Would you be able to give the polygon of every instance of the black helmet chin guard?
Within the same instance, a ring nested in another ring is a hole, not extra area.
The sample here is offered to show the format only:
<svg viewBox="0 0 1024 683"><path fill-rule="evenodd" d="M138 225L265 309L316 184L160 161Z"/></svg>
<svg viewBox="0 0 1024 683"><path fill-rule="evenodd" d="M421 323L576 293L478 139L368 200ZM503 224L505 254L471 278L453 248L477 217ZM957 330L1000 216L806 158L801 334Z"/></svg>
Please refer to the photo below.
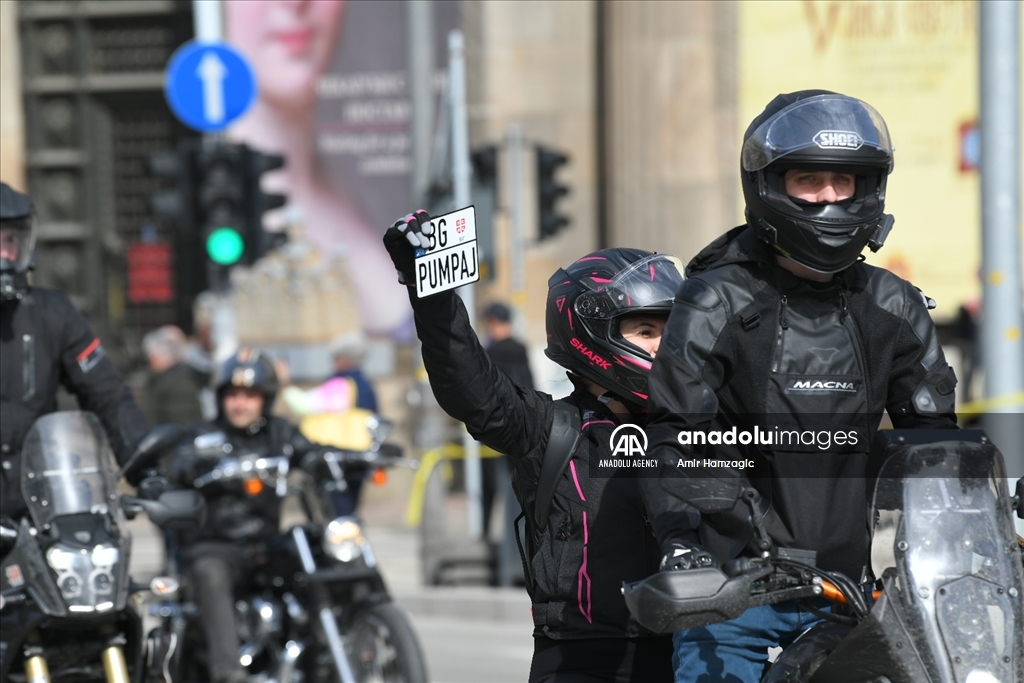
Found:
<svg viewBox="0 0 1024 683"><path fill-rule="evenodd" d="M647 402L647 380L654 357L621 336L620 325L623 318L642 315L667 316L671 310L675 293L683 279L683 265L677 258L636 249L612 248L594 252L559 270L550 278L546 314L548 344L545 353L550 359L577 375L597 383L613 396L641 409Z"/></svg>
<svg viewBox="0 0 1024 683"><path fill-rule="evenodd" d="M893 225L893 217L884 213L886 180L894 165L893 148L885 122L874 108L858 99L822 91L806 91L777 97L749 128L741 153L741 177L748 223L760 238L774 247L779 253L808 268L823 273L838 272L852 265L866 246L877 252ZM853 174L857 180L852 198L834 203L811 203L788 197L785 188L785 172L792 169L832 171Z"/></svg>

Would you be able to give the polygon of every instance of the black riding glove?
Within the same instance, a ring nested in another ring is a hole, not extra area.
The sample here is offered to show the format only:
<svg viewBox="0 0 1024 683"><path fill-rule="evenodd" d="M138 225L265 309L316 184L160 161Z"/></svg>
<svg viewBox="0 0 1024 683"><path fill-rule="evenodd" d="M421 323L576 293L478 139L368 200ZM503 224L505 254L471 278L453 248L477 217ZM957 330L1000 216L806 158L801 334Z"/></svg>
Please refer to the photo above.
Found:
<svg viewBox="0 0 1024 683"><path fill-rule="evenodd" d="M660 570L682 570L719 567L719 563L717 559L699 544L680 541L673 541L668 544L660 565Z"/></svg>
<svg viewBox="0 0 1024 683"><path fill-rule="evenodd" d="M433 226L430 221L430 217L427 211L421 209L397 221L387 230L383 239L384 244L394 263L398 272L399 283L409 286L413 286L415 282L415 261L417 250L424 250L428 248L431 242L430 237L433 232Z"/></svg>

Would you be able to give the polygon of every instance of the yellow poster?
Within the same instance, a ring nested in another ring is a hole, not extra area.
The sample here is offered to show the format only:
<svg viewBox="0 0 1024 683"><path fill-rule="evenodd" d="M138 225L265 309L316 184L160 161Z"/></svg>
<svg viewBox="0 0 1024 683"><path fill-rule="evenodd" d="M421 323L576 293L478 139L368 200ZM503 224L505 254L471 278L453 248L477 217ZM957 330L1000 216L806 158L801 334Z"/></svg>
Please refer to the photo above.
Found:
<svg viewBox="0 0 1024 683"><path fill-rule="evenodd" d="M805 89L828 89L866 100L885 117L895 148L895 168L889 179L886 205L897 221L885 245L876 255L867 251L869 263L888 268L914 283L939 303L933 315L938 322L955 316L960 305L978 295L981 244L978 171L969 167L977 154L971 134L978 117L977 3L960 1L796 0L739 2L739 93L741 129L777 94Z"/></svg>

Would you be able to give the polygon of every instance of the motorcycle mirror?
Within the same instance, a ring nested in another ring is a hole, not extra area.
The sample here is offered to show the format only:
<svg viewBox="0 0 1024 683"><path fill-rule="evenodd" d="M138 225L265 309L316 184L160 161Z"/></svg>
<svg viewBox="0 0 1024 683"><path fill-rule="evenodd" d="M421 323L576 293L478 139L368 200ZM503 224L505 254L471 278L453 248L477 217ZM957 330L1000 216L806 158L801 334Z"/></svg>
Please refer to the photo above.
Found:
<svg viewBox="0 0 1024 683"><path fill-rule="evenodd" d="M153 466L160 455L183 439L186 434L186 430L178 425L166 424L159 425L148 431L138 444L134 452L120 472L120 476L129 480L135 478L145 469Z"/></svg>
<svg viewBox="0 0 1024 683"><path fill-rule="evenodd" d="M733 508L741 494L742 484L740 478L731 478L711 476L701 476L697 477L681 476L674 477L670 476L661 478L661 485L667 492L683 501L705 514L727 511Z"/></svg>
<svg viewBox="0 0 1024 683"><path fill-rule="evenodd" d="M1024 519L1024 478L1019 478L1016 484L1014 502L1017 518Z"/></svg>
<svg viewBox="0 0 1024 683"><path fill-rule="evenodd" d="M392 432L394 428L394 423L377 415L373 415L367 419L367 427L370 433L372 441L377 444L381 444Z"/></svg>

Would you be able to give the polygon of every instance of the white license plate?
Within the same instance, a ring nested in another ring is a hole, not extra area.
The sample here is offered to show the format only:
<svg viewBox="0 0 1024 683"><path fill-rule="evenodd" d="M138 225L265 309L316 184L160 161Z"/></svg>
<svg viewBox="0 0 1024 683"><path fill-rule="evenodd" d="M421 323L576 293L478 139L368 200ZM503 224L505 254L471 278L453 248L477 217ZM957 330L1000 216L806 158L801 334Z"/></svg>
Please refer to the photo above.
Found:
<svg viewBox="0 0 1024 683"><path fill-rule="evenodd" d="M476 282L480 279L475 218L475 207L471 206L431 219L434 230L431 236L431 245L420 253L415 260L417 297L420 298Z"/></svg>

